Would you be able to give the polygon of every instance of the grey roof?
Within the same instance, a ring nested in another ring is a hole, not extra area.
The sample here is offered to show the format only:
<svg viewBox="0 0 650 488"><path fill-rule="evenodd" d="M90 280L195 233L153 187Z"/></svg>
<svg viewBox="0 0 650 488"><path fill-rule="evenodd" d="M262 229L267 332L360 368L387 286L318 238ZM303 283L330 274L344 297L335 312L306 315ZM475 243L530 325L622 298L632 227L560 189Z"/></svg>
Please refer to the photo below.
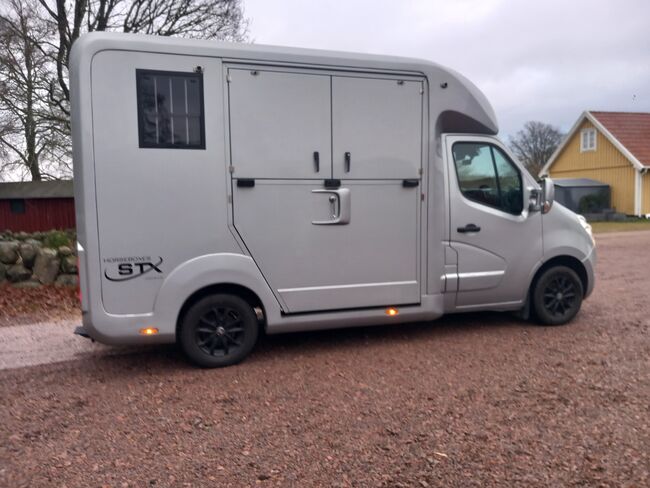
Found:
<svg viewBox="0 0 650 488"><path fill-rule="evenodd" d="M0 183L0 200L5 199L27 199L50 198L73 198L73 180L58 180L56 181L5 182Z"/></svg>
<svg viewBox="0 0 650 488"><path fill-rule="evenodd" d="M440 113L453 117L459 114L465 116L452 122L453 129L446 132L461 132L456 126L464 127L463 131L497 134L498 126L494 110L485 96L472 82L453 70L427 60L389 56L253 44L222 42L209 40L187 39L175 37L111 32L91 32L81 36L74 42L70 57L70 72L71 80L78 76L77 83L86 85L87 81L80 81L90 70L90 66L95 54L105 50L128 51L138 51L142 53L161 53L197 57L219 57L225 62L240 62L248 60L253 63L289 66L297 63L320 68L343 70L387 70L409 74L425 75L431 87L431 104Z"/></svg>
<svg viewBox="0 0 650 488"><path fill-rule="evenodd" d="M553 181L554 185L561 187L608 187L609 185L605 183L601 182L597 180L585 178L564 178L558 179L554 178Z"/></svg>

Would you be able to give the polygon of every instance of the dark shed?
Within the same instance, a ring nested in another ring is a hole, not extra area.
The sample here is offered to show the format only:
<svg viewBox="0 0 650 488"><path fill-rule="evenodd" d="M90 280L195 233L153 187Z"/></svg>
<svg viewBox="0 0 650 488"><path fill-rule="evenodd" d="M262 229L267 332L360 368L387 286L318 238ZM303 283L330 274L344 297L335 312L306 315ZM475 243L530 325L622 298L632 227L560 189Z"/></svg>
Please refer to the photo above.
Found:
<svg viewBox="0 0 650 488"><path fill-rule="evenodd" d="M555 188L555 200L571 210L579 214L588 213L598 213L611 207L611 190L608 184L596 180L585 178L565 178L553 180Z"/></svg>
<svg viewBox="0 0 650 488"><path fill-rule="evenodd" d="M16 232L21 231L29 232L46 231L54 229L71 229L75 227L75 212L74 205L73 184L71 180L63 180L59 181L21 182L0 183L0 231L8 230Z"/></svg>

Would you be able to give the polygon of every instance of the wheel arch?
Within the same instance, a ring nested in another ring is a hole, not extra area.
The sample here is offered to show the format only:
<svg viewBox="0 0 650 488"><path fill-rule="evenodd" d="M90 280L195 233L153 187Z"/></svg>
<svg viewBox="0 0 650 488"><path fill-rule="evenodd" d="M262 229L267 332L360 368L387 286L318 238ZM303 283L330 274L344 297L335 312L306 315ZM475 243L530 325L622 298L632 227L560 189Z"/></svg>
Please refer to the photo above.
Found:
<svg viewBox="0 0 650 488"><path fill-rule="evenodd" d="M245 300L255 312L260 327L264 328L266 314L263 302L257 294L252 290L244 286L233 283L217 283L202 287L194 292L186 298L178 313L176 321L176 337L178 337L179 330L183 319L188 310L196 303L204 297L216 294L229 294L237 296Z"/></svg>
<svg viewBox="0 0 650 488"><path fill-rule="evenodd" d="M575 257L568 255L560 255L551 258L544 262L536 271L530 283L527 297L529 301L536 284L542 274L549 269L556 266L565 266L575 271L581 281L583 288L583 292L586 293L589 285L589 279L587 271L583 263Z"/></svg>
<svg viewBox="0 0 650 488"><path fill-rule="evenodd" d="M152 320L159 324L160 331L176 339L177 327L179 318L195 300L208 294L218 292L235 294L262 310L267 323L270 317L280 316L281 311L280 304L250 257L236 254L223 253L198 257L183 263L173 270L165 280L156 298Z"/></svg>

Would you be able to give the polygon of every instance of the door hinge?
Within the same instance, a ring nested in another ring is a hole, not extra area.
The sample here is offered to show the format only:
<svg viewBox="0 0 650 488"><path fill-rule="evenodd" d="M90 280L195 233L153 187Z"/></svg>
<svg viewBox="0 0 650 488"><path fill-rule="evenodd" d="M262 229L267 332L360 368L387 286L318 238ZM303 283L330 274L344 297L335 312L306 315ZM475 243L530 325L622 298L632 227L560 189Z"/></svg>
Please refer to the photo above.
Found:
<svg viewBox="0 0 650 488"><path fill-rule="evenodd" d="M230 73L228 73L226 77L226 79L227 83L231 83L232 79Z"/></svg>
<svg viewBox="0 0 650 488"><path fill-rule="evenodd" d="M233 203L233 199L232 195L228 195L228 203L231 204Z"/></svg>
<svg viewBox="0 0 650 488"><path fill-rule="evenodd" d="M404 179L402 183L402 186L406 188L417 187L419 184L419 179Z"/></svg>
<svg viewBox="0 0 650 488"><path fill-rule="evenodd" d="M229 171L232 175L234 173L235 169L233 165L230 165L229 167Z"/></svg>
<svg viewBox="0 0 650 488"><path fill-rule="evenodd" d="M339 179L325 179L324 182L324 187L329 189L330 188L339 188L341 185L341 180Z"/></svg>
<svg viewBox="0 0 650 488"><path fill-rule="evenodd" d="M421 176L423 173L423 168L418 168L418 174Z"/></svg>
<svg viewBox="0 0 650 488"><path fill-rule="evenodd" d="M237 187L250 188L254 187L255 185L255 180L251 178L241 178L237 180Z"/></svg>

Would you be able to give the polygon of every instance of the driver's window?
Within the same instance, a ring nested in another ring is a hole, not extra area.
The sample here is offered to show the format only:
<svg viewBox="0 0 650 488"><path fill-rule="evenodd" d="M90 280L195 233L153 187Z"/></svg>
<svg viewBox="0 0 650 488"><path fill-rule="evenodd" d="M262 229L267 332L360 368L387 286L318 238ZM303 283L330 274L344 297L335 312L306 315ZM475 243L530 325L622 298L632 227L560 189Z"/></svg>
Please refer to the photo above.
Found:
<svg viewBox="0 0 650 488"><path fill-rule="evenodd" d="M520 214L523 209L523 196L521 175L515 166L499 148L490 144L482 143L459 142L454 144L452 150L461 193L467 198L477 202L515 215Z"/></svg>

